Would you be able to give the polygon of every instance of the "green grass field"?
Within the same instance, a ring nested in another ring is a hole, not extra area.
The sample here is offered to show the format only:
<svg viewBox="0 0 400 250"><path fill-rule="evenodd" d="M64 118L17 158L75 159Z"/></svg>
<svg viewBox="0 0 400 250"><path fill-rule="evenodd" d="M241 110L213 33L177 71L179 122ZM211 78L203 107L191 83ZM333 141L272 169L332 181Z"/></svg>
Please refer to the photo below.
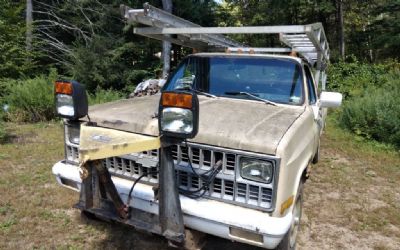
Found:
<svg viewBox="0 0 400 250"><path fill-rule="evenodd" d="M82 219L79 212L72 208L78 198L78 194L57 185L51 171L52 164L63 158L63 130L60 122L25 124L5 123L9 136L5 144L0 144L0 249L34 249L38 248L75 249L99 248L116 249L167 249L167 244L161 237L137 232L133 229L118 224ZM311 178L306 182L303 221L299 242L299 249L338 249L342 248L365 249L400 249L400 153L389 146L363 140L339 129L330 121L322 141L321 161L312 168ZM236 244L220 239L210 237L205 249L253 249L240 244Z"/></svg>

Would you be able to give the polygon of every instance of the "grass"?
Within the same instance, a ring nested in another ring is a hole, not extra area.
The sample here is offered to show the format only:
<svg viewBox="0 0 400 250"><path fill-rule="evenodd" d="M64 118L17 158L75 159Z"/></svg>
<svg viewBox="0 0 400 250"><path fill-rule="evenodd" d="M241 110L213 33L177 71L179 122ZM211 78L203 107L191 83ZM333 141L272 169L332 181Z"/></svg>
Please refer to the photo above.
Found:
<svg viewBox="0 0 400 250"><path fill-rule="evenodd" d="M50 248L63 249L111 248L123 249L131 245L142 246L136 249L142 249L148 246L153 249L161 249L167 245L160 237L156 242L152 242L155 236L142 235L130 228L103 222L81 220L79 211L71 207L79 200L77 193L61 187L57 184L51 172L52 165L63 158L63 130L60 122L28 124L5 123L8 137L6 142L0 145L0 249L46 249ZM145 239L145 242L138 243L138 238ZM125 239L126 235L130 235L129 239Z"/></svg>
<svg viewBox="0 0 400 250"><path fill-rule="evenodd" d="M57 185L51 169L52 164L63 158L63 131L60 122L25 124L5 123L8 136L6 143L0 144L0 249L40 248L73 249L99 248L122 249L130 248L139 249L166 249L166 243L161 237L139 233L128 227L116 224L90 220L82 220L78 211L71 207L77 202L78 194ZM400 153L387 145L366 141L338 128L333 120L329 120L322 142L320 163L314 166L309 180L305 186L305 201L304 208L305 218L300 239L300 249L338 249L346 245L345 235L354 241L354 247L364 248L363 242L368 242L367 248L384 249L396 249L400 244L400 191L398 183L400 179ZM230 242L213 238L212 243L208 244L206 249L226 248L243 249L243 245L230 246ZM390 241L382 241L380 237Z"/></svg>
<svg viewBox="0 0 400 250"><path fill-rule="evenodd" d="M307 219L303 228L303 234L300 245L305 248L327 248L331 249L347 247L343 242L352 242L354 249L374 248L379 249L397 249L400 244L400 189L398 183L400 176L400 152L392 146L373 141L369 141L339 128L334 119L329 119L327 128L323 137L321 148L321 161L313 169L310 180L306 183L305 192L305 212ZM329 235L336 229L338 235L334 240ZM314 232L307 238L304 231ZM307 240L312 240L314 245L308 245Z"/></svg>

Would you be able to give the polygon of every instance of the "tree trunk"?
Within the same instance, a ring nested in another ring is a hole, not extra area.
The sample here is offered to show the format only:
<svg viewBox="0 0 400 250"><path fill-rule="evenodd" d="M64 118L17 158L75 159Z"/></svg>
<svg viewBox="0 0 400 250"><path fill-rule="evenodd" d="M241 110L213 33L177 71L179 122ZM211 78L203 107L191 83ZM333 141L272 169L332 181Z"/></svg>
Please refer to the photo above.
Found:
<svg viewBox="0 0 400 250"><path fill-rule="evenodd" d="M170 65L171 43L169 42L163 41L162 51L162 55L163 67L162 77L165 78L168 76L170 69ZM163 8L166 11L170 13L172 13L172 0L162 0Z"/></svg>
<svg viewBox="0 0 400 250"><path fill-rule="evenodd" d="M27 51L31 51L32 49L32 33L33 25L32 27L33 19L32 15L33 9L32 4L32 0L27 0L26 3L26 47Z"/></svg>
<svg viewBox="0 0 400 250"><path fill-rule="evenodd" d="M337 9L338 27L339 45L339 50L341 58L344 59L345 57L345 44L344 25L343 4L343 0L337 0Z"/></svg>

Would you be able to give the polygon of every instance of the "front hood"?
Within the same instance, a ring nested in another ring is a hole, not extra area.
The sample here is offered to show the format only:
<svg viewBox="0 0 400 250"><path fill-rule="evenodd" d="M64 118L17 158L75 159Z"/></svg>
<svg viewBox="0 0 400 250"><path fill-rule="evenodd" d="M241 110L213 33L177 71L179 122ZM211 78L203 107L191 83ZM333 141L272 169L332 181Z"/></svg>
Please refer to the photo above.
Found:
<svg viewBox="0 0 400 250"><path fill-rule="evenodd" d="M199 131L197 136L189 141L199 143L222 147L275 155L277 147L281 139L292 124L304 111L304 107L288 106L281 105L277 106L268 105L262 102L236 99L230 98L212 98L199 96L200 105L199 124ZM154 95L118 101L99 105L91 106L89 110L89 114L91 121L96 122L98 126L110 128L137 133L158 136L158 121L155 115L158 109L160 95Z"/></svg>

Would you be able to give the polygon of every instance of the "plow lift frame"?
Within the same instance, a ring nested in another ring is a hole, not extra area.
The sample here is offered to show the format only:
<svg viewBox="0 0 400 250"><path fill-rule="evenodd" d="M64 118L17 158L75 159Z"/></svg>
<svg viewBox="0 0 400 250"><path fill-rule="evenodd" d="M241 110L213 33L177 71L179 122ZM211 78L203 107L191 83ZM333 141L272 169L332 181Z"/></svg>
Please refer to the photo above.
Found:
<svg viewBox="0 0 400 250"><path fill-rule="evenodd" d="M329 61L330 54L329 45L323 27L321 23L316 23L305 25L262 26L220 27L203 27L145 3L142 9L133 9L125 5L121 5L121 13L128 22L151 26L149 27L135 27L132 31L136 34L162 41L167 41L179 45L195 49L201 51L218 51L227 50L234 52L269 53L274 54L295 52L307 62L315 69L314 77L318 87L320 84L323 91L326 87L326 75L325 70ZM253 48L235 41L222 34L278 34L280 42L287 47L260 48Z"/></svg>

